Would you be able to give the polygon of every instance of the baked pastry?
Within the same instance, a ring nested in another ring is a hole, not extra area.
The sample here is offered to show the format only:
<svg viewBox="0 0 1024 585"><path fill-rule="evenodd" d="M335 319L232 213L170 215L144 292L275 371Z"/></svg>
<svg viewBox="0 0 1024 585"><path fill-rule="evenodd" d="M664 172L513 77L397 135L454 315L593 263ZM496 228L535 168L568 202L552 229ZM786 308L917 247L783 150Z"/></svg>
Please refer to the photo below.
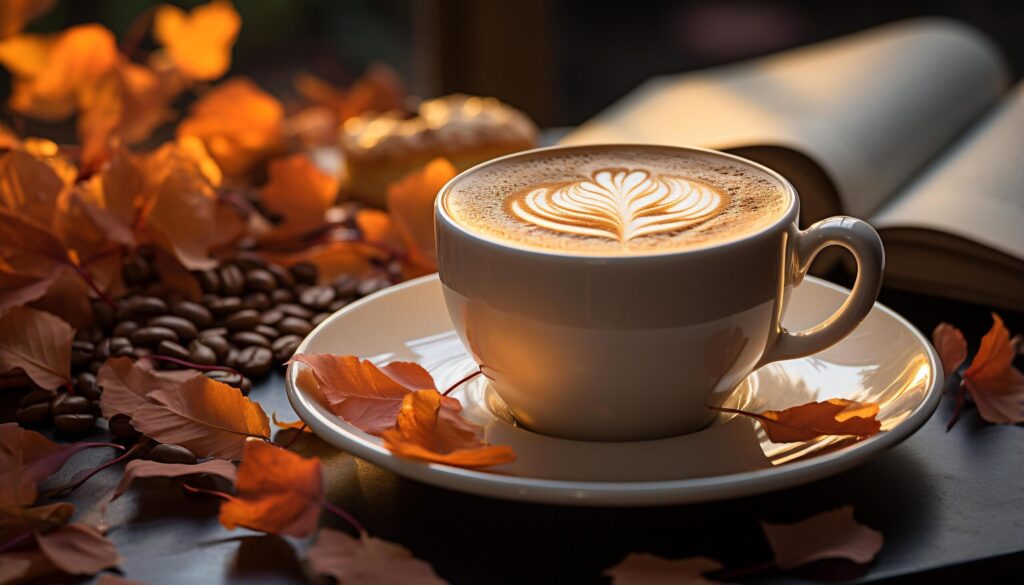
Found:
<svg viewBox="0 0 1024 585"><path fill-rule="evenodd" d="M538 129L524 113L493 98L454 94L422 102L415 117L407 118L396 112L358 116L347 120L343 125L341 141L349 180L346 191L369 204L384 207L386 200L387 186L436 157L445 157L460 171L495 157L534 147Z"/></svg>

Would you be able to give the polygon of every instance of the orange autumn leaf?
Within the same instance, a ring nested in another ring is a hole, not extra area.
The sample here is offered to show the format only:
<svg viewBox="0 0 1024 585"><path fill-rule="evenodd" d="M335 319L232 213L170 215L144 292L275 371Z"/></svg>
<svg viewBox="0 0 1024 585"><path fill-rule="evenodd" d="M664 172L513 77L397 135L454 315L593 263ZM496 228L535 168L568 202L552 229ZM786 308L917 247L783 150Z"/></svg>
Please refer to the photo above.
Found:
<svg viewBox="0 0 1024 585"><path fill-rule="evenodd" d="M108 419L117 414L131 415L147 403L147 396L152 392L159 390L173 391L179 387L183 380L172 378L165 374L154 370L144 361L135 361L127 357L111 357L103 364L97 373L97 386L103 390L100 399L103 416Z"/></svg>
<svg viewBox="0 0 1024 585"><path fill-rule="evenodd" d="M339 182L336 178L321 172L306 155L300 153L284 158L271 161L268 166L269 181L260 191L261 201L266 208L281 217L282 221L273 227L265 237L269 239L284 239L302 236L323 225L325 220L325 215L337 197Z"/></svg>
<svg viewBox="0 0 1024 585"><path fill-rule="evenodd" d="M1009 333L1000 317L993 312L993 325L989 332L983 337L978 351L968 367L963 373L963 385L975 403L982 418L989 422L999 424L1015 424L1024 422L1024 374L1012 365L1017 351L1010 339Z"/></svg>
<svg viewBox="0 0 1024 585"><path fill-rule="evenodd" d="M315 531L320 510L320 502L323 495L322 472L319 458L308 459L286 450L261 441L248 441L245 446L242 462L238 469L235 494L221 505L219 520L226 528L233 529L238 526L275 534L299 537L307 537Z"/></svg>
<svg viewBox="0 0 1024 585"><path fill-rule="evenodd" d="M821 435L841 435L867 437L880 432L881 424L876 418L880 407L874 403L864 403L836 398L822 402L812 402L779 411L767 411L755 413L735 409L712 407L716 410L751 417L760 422L770 441L779 443L811 440Z"/></svg>
<svg viewBox="0 0 1024 585"><path fill-rule="evenodd" d="M965 339L960 330L947 323L940 323L934 330L932 336L932 342L938 354L943 368L944 374L948 377L957 370L967 357L967 347Z"/></svg>
<svg viewBox="0 0 1024 585"><path fill-rule="evenodd" d="M237 474L237 470L234 464L228 461L217 459L213 459L193 464L165 463L148 460L133 460L126 465L123 477L111 496L111 500L115 500L125 492L136 479L149 478L175 478L193 475L208 474L225 479L234 484Z"/></svg>
<svg viewBox="0 0 1024 585"><path fill-rule="evenodd" d="M378 585L388 583L400 583L404 585L442 585L448 582L439 577L428 563L415 557L405 548L399 545L361 533L358 539L338 530L323 527L318 533L316 542L308 549L307 558L312 569L318 573L328 575L347 585Z"/></svg>
<svg viewBox="0 0 1024 585"><path fill-rule="evenodd" d="M391 253L401 252L404 248L404 241L396 226L392 215L382 210L364 208L357 211L355 218L355 224L361 235L363 240Z"/></svg>
<svg viewBox="0 0 1024 585"><path fill-rule="evenodd" d="M58 572L76 575L92 575L104 569L116 566L123 560L118 553L114 543L107 539L97 528L81 523L72 523L49 532L36 534L36 543L40 551Z"/></svg>
<svg viewBox="0 0 1024 585"><path fill-rule="evenodd" d="M0 39L8 37L21 31L27 23L47 12L54 6L57 0L6 0L0 4Z"/></svg>
<svg viewBox="0 0 1024 585"><path fill-rule="evenodd" d="M21 306L39 299L64 276L75 270L68 251L49 229L16 213L0 208L0 313L17 306Z"/></svg>
<svg viewBox="0 0 1024 585"><path fill-rule="evenodd" d="M22 215L44 226L50 225L57 210L59 198L69 185L54 170L51 166L26 152L14 150L0 156L0 207Z"/></svg>
<svg viewBox="0 0 1024 585"><path fill-rule="evenodd" d="M713 585L721 582L704 578L704 574L722 569L722 565L715 560L705 557L692 557L680 559L667 559L644 553L631 553L619 563L605 571L604 575L611 578L612 585Z"/></svg>
<svg viewBox="0 0 1024 585"><path fill-rule="evenodd" d="M436 269L436 257L433 215L434 202L440 189L458 173L447 159L437 157L420 170L412 173L388 187L387 206L394 219L395 225L403 240L410 259L414 264L431 269Z"/></svg>
<svg viewBox="0 0 1024 585"><path fill-rule="evenodd" d="M29 506L37 499L37 485L61 468L71 456L85 449L109 445L96 443L55 444L39 433L21 428L17 423L0 423L0 507L11 506Z"/></svg>
<svg viewBox="0 0 1024 585"><path fill-rule="evenodd" d="M398 456L461 467L476 468L505 464L515 460L515 453L508 446L491 446L482 439L484 429L460 416L461 405L457 400L443 396L434 389L418 391L405 395L394 428L381 433L385 446Z"/></svg>
<svg viewBox="0 0 1024 585"><path fill-rule="evenodd" d="M838 509L816 515L792 524L778 524L760 523L772 549L775 563L779 568L786 570L824 559L844 559L861 564L869 563L876 557L883 544L883 537L881 533L855 521L852 506L845 506Z"/></svg>
<svg viewBox="0 0 1024 585"><path fill-rule="evenodd" d="M302 420L290 421L285 421L279 420L276 416L276 412L272 412L271 420L274 426L283 430L298 430L304 432L313 433Z"/></svg>
<svg viewBox="0 0 1024 585"><path fill-rule="evenodd" d="M196 80L212 80L223 76L231 64L231 51L239 32L241 20L231 3L223 0L215 0L208 4L197 6L188 13L170 4L161 4L154 15L153 36L165 49L171 63L186 77Z"/></svg>
<svg viewBox="0 0 1024 585"><path fill-rule="evenodd" d="M14 307L0 318L0 372L7 372L16 369L22 369L37 386L52 390L64 386L69 386L71 382L70 362L71 358L71 345L74 338L74 330L65 322L52 314L27 307Z"/></svg>
<svg viewBox="0 0 1024 585"><path fill-rule="evenodd" d="M319 282L329 282L341 275L362 276L369 275L379 269L373 260L383 260L387 258L387 253L363 242L353 241L335 241L311 246L300 251L288 253L279 253L264 251L260 253L264 259L287 267L302 262L309 262L318 267Z"/></svg>
<svg viewBox="0 0 1024 585"><path fill-rule="evenodd" d="M284 109L278 100L261 89L248 78L236 77L223 82L204 95L192 105L189 116L178 125L178 137L193 136L202 140L213 158L228 175L240 175L256 163L272 154L280 147Z"/></svg>
<svg viewBox="0 0 1024 585"><path fill-rule="evenodd" d="M320 395L332 412L363 431L371 433L378 433L393 427L405 397L411 392L424 389L436 389L429 373L417 364L409 362L393 362L379 368L369 361L351 355L313 354L297 354L289 362L298 362L308 366L313 375Z"/></svg>
<svg viewBox="0 0 1024 585"><path fill-rule="evenodd" d="M389 66L377 64L370 67L362 74L348 90L336 87L324 80L309 73L301 73L296 76L294 85L297 93L310 103L329 109L340 122L367 112L382 112L405 109L406 90L400 78Z"/></svg>

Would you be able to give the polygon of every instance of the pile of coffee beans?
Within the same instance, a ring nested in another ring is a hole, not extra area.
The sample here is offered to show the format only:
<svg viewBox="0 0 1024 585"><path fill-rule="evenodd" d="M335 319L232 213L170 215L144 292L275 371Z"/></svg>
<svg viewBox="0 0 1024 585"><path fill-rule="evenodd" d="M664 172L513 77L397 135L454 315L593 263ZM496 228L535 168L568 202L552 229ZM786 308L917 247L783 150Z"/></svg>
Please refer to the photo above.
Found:
<svg viewBox="0 0 1024 585"><path fill-rule="evenodd" d="M151 252L142 247L139 253L125 260L122 273L128 292L117 300L117 309L97 300L93 305L96 323L78 330L72 347L73 391L53 393L35 388L22 397L16 416L20 424L35 425L51 422L60 434L72 436L88 433L101 415L98 401L103 390L96 384L96 373L110 356L153 357L157 368L182 369L192 364L203 367L203 375L250 393L252 385L291 358L303 338L321 321L353 300L391 285L392 280L385 274L367 277L342 276L329 284L318 284L318 267L305 262L285 268L245 251L214 269L194 273L203 293L198 303L186 299L159 283ZM122 439L138 439L128 417L118 416L108 421L110 432Z"/></svg>

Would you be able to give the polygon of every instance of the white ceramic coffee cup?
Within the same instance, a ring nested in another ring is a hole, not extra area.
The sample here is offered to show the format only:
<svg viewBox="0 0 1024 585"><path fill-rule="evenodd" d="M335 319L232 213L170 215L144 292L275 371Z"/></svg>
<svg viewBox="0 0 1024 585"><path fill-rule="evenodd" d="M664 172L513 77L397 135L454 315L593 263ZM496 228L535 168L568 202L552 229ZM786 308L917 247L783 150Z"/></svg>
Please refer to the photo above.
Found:
<svg viewBox="0 0 1024 585"><path fill-rule="evenodd" d="M601 145L539 149L502 157L465 171L441 189L435 206L438 264L445 299L454 327L496 391L520 423L539 433L584 440L636 440L660 438L699 430L717 415L706 405L719 403L754 369L774 361L806 356L830 347L852 331L869 312L879 291L884 262L883 245L871 225L851 217L839 216L819 221L805 230L798 229L799 201L795 189L783 177L759 164L732 155L700 149L637 145ZM445 209L445 197L459 181L483 168L517 157L554 157L564 152L597 149L651 149L686 154L695 149L768 174L778 180L790 197L785 211L768 227L739 239L713 245L641 255L593 256L518 246L483 235L457 223ZM851 295L833 316L806 331L790 332L780 325L792 287L800 283L816 253L831 245L844 246L855 258L859 269Z"/></svg>

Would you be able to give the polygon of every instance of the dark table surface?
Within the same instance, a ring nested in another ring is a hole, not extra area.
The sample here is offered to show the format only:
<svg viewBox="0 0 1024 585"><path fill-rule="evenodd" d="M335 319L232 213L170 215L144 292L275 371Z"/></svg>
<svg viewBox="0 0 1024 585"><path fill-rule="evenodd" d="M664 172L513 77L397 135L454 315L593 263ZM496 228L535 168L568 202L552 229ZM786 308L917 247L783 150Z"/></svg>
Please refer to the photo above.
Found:
<svg viewBox="0 0 1024 585"><path fill-rule="evenodd" d="M706 504L639 509L572 508L491 500L420 484L333 449L311 435L304 435L292 449L323 458L329 500L354 514L372 534L401 543L434 566L439 574L454 583L603 583L602 572L631 552L649 552L671 558L705 554L733 568L768 561L770 553L757 521L788 522L851 503L858 520L883 532L886 543L874 563L863 567L842 561L825 561L791 574L764 574L742 581L758 583L850 582L857 583L939 583L1022 582L1024 570L1024 427L984 424L972 408L951 432L944 431L954 403L947 395L931 420L906 442L857 468L824 480L770 494ZM214 498L188 495L169 480L144 481L116 502L108 503L110 493L120 478L121 468L111 468L94 477L71 497L85 522L105 522L125 561L120 567L127 577L153 583L298 583L317 578L304 573L301 559L309 541L274 537L245 530L227 531L217 521L218 502ZM942 319L959 325L974 344L991 324L989 309L884 289L881 300L927 333ZM255 388L251 396L282 419L294 419L279 373ZM97 448L76 456L49 484L61 485L77 470L110 457ZM1011 331L1024 331L1024 315L1002 312ZM343 527L325 514L325 523ZM12 410L2 408L6 420Z"/></svg>

